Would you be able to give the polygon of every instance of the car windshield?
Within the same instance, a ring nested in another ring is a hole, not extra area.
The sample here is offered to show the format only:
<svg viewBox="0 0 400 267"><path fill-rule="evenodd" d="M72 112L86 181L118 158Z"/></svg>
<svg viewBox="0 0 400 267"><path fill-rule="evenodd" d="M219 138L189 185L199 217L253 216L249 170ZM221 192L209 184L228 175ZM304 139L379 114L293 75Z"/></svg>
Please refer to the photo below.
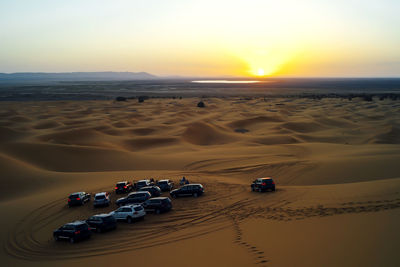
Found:
<svg viewBox="0 0 400 267"><path fill-rule="evenodd" d="M144 181L140 182L138 182L137 185L140 186L144 186L148 184Z"/></svg>
<svg viewBox="0 0 400 267"><path fill-rule="evenodd" d="M65 230L75 230L75 228L71 225L65 225L60 229Z"/></svg>
<svg viewBox="0 0 400 267"><path fill-rule="evenodd" d="M78 194L71 194L69 198L78 198L81 196Z"/></svg>
<svg viewBox="0 0 400 267"><path fill-rule="evenodd" d="M164 185L168 184L168 182L166 181L160 181L159 184Z"/></svg>
<svg viewBox="0 0 400 267"><path fill-rule="evenodd" d="M126 183L124 182L120 182L122 183L117 183L117 187L122 187L126 185Z"/></svg>
<svg viewBox="0 0 400 267"><path fill-rule="evenodd" d="M99 195L94 197L96 198L94 199L98 200L105 199L105 196L103 195Z"/></svg>
<svg viewBox="0 0 400 267"><path fill-rule="evenodd" d="M143 207L142 206L138 206L134 208L135 211L139 211L143 210Z"/></svg>

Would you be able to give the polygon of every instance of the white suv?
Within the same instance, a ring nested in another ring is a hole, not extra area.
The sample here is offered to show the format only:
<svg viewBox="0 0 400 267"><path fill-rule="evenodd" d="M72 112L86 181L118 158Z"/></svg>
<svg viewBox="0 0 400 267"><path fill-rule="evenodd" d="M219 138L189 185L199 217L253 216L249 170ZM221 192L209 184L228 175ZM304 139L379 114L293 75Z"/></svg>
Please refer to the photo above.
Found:
<svg viewBox="0 0 400 267"><path fill-rule="evenodd" d="M129 223L133 223L133 220L143 219L146 214L145 210L144 209L141 205L131 205L127 206L123 206L114 211L113 211L109 214L111 215L117 220L125 220Z"/></svg>

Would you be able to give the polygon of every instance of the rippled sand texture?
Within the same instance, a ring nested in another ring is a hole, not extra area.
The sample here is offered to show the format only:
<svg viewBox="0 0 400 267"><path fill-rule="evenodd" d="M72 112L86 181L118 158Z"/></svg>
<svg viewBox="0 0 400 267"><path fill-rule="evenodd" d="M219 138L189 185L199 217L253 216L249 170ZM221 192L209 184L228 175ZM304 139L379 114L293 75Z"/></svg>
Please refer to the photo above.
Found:
<svg viewBox="0 0 400 267"><path fill-rule="evenodd" d="M13 265L68 266L132 264L144 266L189 266L238 266L394 266L400 264L397 249L400 245L400 144L400 102L389 100L367 102L360 99L312 99L263 98L245 99L229 97L204 99L207 108L197 108L198 98L174 99L150 99L141 104L133 100L125 102L102 101L0 102L0 209L7 219L3 219L0 234L4 249L0 255L3 263ZM177 181L184 174L190 181L204 184L206 193L203 197L173 200L174 211L160 215L148 215L145 220L131 224L120 223L117 231L93 235L91 240L75 244L52 241L52 230L67 222L114 210L116 205L95 209L89 204L82 207L68 208L65 201L69 193L82 190L90 192L111 191L116 181L149 178L169 178ZM264 194L250 192L249 182L262 176L273 176L277 184L277 192Z"/></svg>

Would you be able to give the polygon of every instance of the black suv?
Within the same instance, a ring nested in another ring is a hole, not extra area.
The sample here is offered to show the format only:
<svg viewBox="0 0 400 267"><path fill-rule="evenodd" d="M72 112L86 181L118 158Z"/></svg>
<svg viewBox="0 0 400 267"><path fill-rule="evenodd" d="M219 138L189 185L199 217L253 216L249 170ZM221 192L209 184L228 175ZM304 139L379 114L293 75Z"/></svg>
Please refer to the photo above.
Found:
<svg viewBox="0 0 400 267"><path fill-rule="evenodd" d="M155 197L157 198L152 198L146 201L142 204L146 212L154 212L157 214L164 212L170 211L172 208L172 204L171 200L167 197Z"/></svg>
<svg viewBox="0 0 400 267"><path fill-rule="evenodd" d="M268 177L264 178L259 178L253 181L253 182L251 185L252 192L253 191L257 191L261 192L269 190L274 191L275 191L275 183L272 178Z"/></svg>
<svg viewBox="0 0 400 267"><path fill-rule="evenodd" d="M115 187L115 190L116 194L125 193L131 192L133 190L133 186L131 182L125 181L121 181L123 182L118 182Z"/></svg>
<svg viewBox="0 0 400 267"><path fill-rule="evenodd" d="M200 184L187 184L178 189L172 190L170 193L170 195L174 198L182 196L191 196L196 197L201 195L204 193L204 189L202 185Z"/></svg>
<svg viewBox="0 0 400 267"><path fill-rule="evenodd" d="M161 189L157 186L145 186L140 189L140 191L146 191L150 193L152 197L159 197L161 194Z"/></svg>
<svg viewBox="0 0 400 267"><path fill-rule="evenodd" d="M76 222L68 223L53 232L54 239L57 240L66 239L70 241L71 243L88 238L90 238L91 234L91 233L90 229L88 225L85 221L74 221Z"/></svg>
<svg viewBox="0 0 400 267"><path fill-rule="evenodd" d="M130 204L140 204L151 198L151 194L149 192L145 191L140 192L140 191L138 192L134 192L130 193L127 197L118 199L116 202L116 203L118 206L122 206Z"/></svg>
<svg viewBox="0 0 400 267"><path fill-rule="evenodd" d="M86 223L90 226L91 230L93 230L97 232L103 232L107 230L111 230L116 229L117 226L115 218L112 215L108 214L98 214L100 215L96 215L92 216L86 220Z"/></svg>
<svg viewBox="0 0 400 267"><path fill-rule="evenodd" d="M171 191L173 189L174 185L174 184L171 180L167 179L163 179L165 180L160 180L157 182L157 186L162 190L160 191Z"/></svg>
<svg viewBox="0 0 400 267"><path fill-rule="evenodd" d="M87 202L90 201L91 197L91 195L85 192L77 192L71 194L68 199L68 203L69 207L77 205L82 205Z"/></svg>

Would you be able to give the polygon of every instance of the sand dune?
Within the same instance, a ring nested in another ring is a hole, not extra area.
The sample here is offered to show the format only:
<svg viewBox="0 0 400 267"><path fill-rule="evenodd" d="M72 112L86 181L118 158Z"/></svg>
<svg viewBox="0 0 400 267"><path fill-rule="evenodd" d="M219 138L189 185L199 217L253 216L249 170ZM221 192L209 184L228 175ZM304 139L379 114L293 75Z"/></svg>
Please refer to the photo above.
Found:
<svg viewBox="0 0 400 267"><path fill-rule="evenodd" d="M182 136L183 140L189 143L197 145L219 145L229 143L235 141L236 137L210 124L202 122L197 122L192 124L188 125L185 131Z"/></svg>
<svg viewBox="0 0 400 267"><path fill-rule="evenodd" d="M124 258L135 259L135 264L146 266L187 266L176 262L183 254L197 257L192 266L398 266L400 261L393 249L398 247L400 238L398 228L400 205L400 105L391 100L367 102L355 98L351 101L336 99L232 98L205 98L206 108L197 108L198 99L149 99L142 103L132 100L126 102L104 101L17 102L1 103L0 122L0 210L9 217L3 224L0 234L4 249L1 253L2 263L12 266L69 266L112 265ZM72 245L52 240L51 231L66 222L86 218L93 214L111 211L115 206L95 210L91 205L69 209L64 204L69 193L82 190L90 192L110 191L118 180L137 180L151 177L177 180L185 175L190 181L204 184L206 191L205 197L173 200L174 211L159 216L150 215L143 221L133 225L123 224L114 232L93 236L92 240ZM261 176L274 176L278 190L274 193L261 194L250 192L248 183ZM311 248L304 246L305 238Z"/></svg>

